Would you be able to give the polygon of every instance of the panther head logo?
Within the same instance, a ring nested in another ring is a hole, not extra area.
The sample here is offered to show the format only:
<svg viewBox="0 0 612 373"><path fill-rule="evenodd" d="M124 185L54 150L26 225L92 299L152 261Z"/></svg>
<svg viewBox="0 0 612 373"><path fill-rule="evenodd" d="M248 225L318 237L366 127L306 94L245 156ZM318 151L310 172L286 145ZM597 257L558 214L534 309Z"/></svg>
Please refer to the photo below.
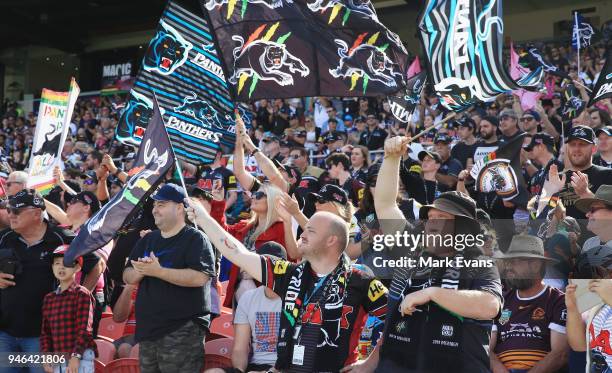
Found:
<svg viewBox="0 0 612 373"><path fill-rule="evenodd" d="M155 36L151 41L148 49L143 61L143 68L147 71L153 71L163 75L168 75L173 73L177 68L185 63L187 59L189 51L193 48L192 44L183 38L174 28L167 24L162 20L160 23L160 28Z"/></svg>
<svg viewBox="0 0 612 373"><path fill-rule="evenodd" d="M153 108L153 103L149 98L132 89L130 96L130 98L122 114L122 120L119 122L125 122L126 126L119 126L117 129L117 137L121 138L129 139L143 131L137 131L140 129L145 129L147 126L152 116Z"/></svg>
<svg viewBox="0 0 612 373"><path fill-rule="evenodd" d="M266 54L266 58L269 67L278 68L282 65L283 59L283 58L285 54L284 48L280 46L270 46L267 51Z"/></svg>
<svg viewBox="0 0 612 373"><path fill-rule="evenodd" d="M385 69L385 54L378 50L374 50L373 61L373 65L376 71L384 71Z"/></svg>

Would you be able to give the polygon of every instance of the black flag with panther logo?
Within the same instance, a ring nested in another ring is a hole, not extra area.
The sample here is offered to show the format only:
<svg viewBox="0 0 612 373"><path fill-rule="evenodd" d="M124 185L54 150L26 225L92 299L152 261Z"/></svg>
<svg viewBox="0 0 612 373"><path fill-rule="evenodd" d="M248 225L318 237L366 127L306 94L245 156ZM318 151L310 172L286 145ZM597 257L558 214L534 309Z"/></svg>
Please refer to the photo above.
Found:
<svg viewBox="0 0 612 373"><path fill-rule="evenodd" d="M408 123L411 119L411 117L416 107L420 100L421 94L425 84L426 78L426 72L421 72L409 79L408 79L406 87L401 93L393 96L389 96L388 99L393 117L397 120L403 123Z"/></svg>
<svg viewBox="0 0 612 373"><path fill-rule="evenodd" d="M562 117L564 121L568 121L573 119L577 117L581 114L585 107L585 102L582 100L579 92L573 83L569 83L566 87L564 93L565 102L562 113Z"/></svg>
<svg viewBox="0 0 612 373"><path fill-rule="evenodd" d="M407 52L398 36L381 23L370 1L366 0L200 0L204 12L209 15L228 74L227 78L236 100L249 101L264 98L289 98L307 96L387 96L395 93L405 86L404 73L407 69Z"/></svg>
<svg viewBox="0 0 612 373"><path fill-rule="evenodd" d="M478 101L491 102L500 94L531 86L541 74L541 69L533 71L516 82L512 80L502 63L503 31L502 8L501 0L494 1L476 0L449 0L445 1L427 0L419 20L420 35L428 62L428 75L441 102L449 110L464 111Z"/></svg>
<svg viewBox="0 0 612 373"><path fill-rule="evenodd" d="M588 106L592 105L596 102L600 100L612 97L612 49L608 52L604 68L602 69L594 87L592 93Z"/></svg>
<svg viewBox="0 0 612 373"><path fill-rule="evenodd" d="M134 165L128 172L128 180L121 192L117 194L82 226L65 255L64 260L65 265L72 266L76 258L99 249L112 240L123 225L140 208L139 203L147 198L164 179L169 170L173 167L176 161L173 149L163 121L160 109L154 96L154 102L152 118L141 142Z"/></svg>

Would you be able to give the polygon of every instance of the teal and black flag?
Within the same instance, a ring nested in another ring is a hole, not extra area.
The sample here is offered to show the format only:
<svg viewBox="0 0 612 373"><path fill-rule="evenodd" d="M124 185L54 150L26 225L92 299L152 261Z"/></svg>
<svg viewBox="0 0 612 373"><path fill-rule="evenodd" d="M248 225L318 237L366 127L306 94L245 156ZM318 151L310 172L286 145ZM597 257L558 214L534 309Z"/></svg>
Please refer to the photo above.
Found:
<svg viewBox="0 0 612 373"><path fill-rule="evenodd" d="M230 97L222 65L216 51L214 37L196 1L172 0L167 5L158 24L155 35L148 46L133 88L128 98L117 128L116 137L121 143L139 145L153 111L153 93L157 96L167 130L177 155L182 160L195 164L212 163L217 150L222 146L227 151L232 151L235 141L234 104ZM246 125L250 127L250 116L245 106L238 106L239 111Z"/></svg>
<svg viewBox="0 0 612 373"><path fill-rule="evenodd" d="M139 148L134 165L128 173L128 180L121 192L117 194L101 209L84 224L71 244L65 256L64 263L71 266L76 258L99 249L113 239L116 233L131 216L139 210L139 201L144 201L164 179L165 176L175 163L175 158L172 146L164 125L159 107L154 97L153 114Z"/></svg>

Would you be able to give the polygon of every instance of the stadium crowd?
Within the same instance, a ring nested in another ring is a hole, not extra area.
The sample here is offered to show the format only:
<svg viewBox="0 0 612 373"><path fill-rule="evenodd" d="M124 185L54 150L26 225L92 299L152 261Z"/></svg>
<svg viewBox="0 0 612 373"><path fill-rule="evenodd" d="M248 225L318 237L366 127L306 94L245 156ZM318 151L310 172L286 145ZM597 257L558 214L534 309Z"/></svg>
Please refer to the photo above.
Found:
<svg viewBox="0 0 612 373"><path fill-rule="evenodd" d="M324 372L551 372L612 372L612 233L608 227L612 217L612 99L603 100L565 122L562 79L549 74L546 91L532 110L522 110L518 96L501 94L495 102L479 105L436 127L449 114L427 88L409 124L396 121L386 100L370 98L313 98L261 100L252 104L252 128L238 122L234 152L219 151L212 165L181 164L187 191L173 171L111 243L67 267L61 261L71 240L87 220L123 188L134 161L134 148L113 142L123 97L119 95L79 98L62 155L63 165L56 169L56 186L45 198L26 188L28 163L37 116L7 101L1 111L2 191L5 198L0 215L0 352L69 353L63 367L46 365L38 371L93 372L96 357L100 360L105 318L126 327L114 340L110 361L138 356L141 372L257 371ZM397 259L397 250L374 250L376 235L402 231L483 235L484 240L461 251L444 244L419 247L412 255L437 258L494 259L494 265L475 268L420 268L418 275L406 268L380 268L376 258ZM473 164L517 136L525 136L519 161L526 184L517 197L509 201L494 192L480 193L469 172ZM606 45L598 44L582 50L579 73L572 49L550 43L544 50L549 61L570 74L585 101L604 64ZM221 337L213 326L227 314L233 322L231 355L214 365L207 346ZM593 279L587 285L604 303L587 312L580 310L576 298L577 286L569 278ZM425 129L432 129L410 145L408 140ZM0 372L23 371L0 366Z"/></svg>

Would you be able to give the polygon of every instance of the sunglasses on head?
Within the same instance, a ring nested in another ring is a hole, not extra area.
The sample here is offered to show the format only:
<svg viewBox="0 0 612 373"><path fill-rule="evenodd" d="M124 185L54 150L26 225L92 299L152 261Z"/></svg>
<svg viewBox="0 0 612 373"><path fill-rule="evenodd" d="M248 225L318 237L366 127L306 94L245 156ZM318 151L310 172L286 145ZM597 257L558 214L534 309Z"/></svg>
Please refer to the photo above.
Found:
<svg viewBox="0 0 612 373"><path fill-rule="evenodd" d="M265 197L267 197L266 196L265 192L261 191L255 192L252 196L254 199L259 200Z"/></svg>

